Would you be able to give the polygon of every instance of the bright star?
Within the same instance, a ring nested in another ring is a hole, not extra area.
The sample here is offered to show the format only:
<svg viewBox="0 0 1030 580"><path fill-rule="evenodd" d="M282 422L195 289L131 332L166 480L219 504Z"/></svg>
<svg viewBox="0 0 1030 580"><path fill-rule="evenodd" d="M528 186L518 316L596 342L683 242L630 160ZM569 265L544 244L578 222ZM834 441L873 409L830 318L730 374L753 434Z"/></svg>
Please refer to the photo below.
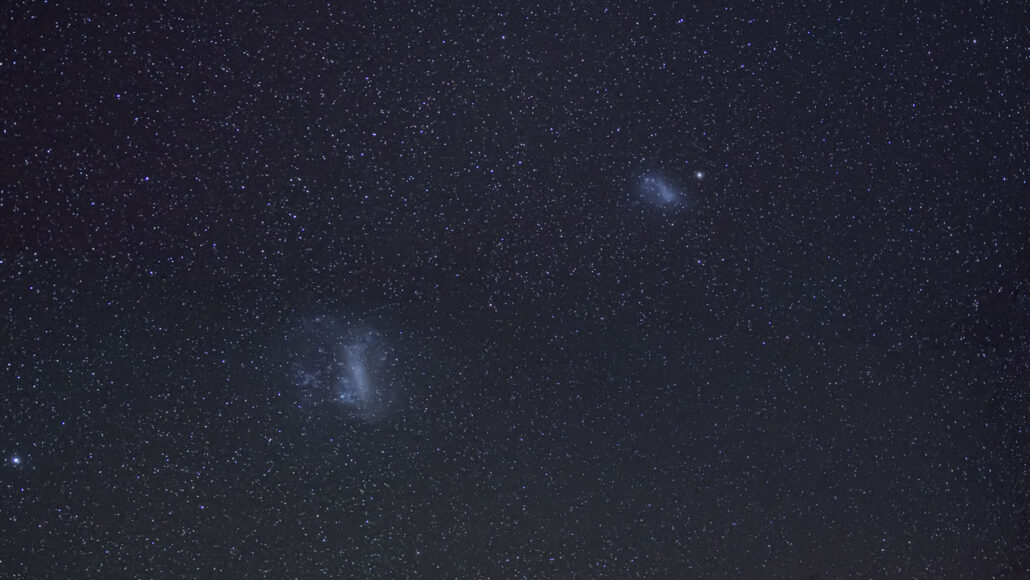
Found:
<svg viewBox="0 0 1030 580"><path fill-rule="evenodd" d="M699 170L700 171L696 171L695 174L696 179L700 180L704 178L704 172Z"/></svg>
<svg viewBox="0 0 1030 580"><path fill-rule="evenodd" d="M20 465L21 461L22 461L20 457L16 456L15 456L11 458L11 463L15 465Z"/></svg>

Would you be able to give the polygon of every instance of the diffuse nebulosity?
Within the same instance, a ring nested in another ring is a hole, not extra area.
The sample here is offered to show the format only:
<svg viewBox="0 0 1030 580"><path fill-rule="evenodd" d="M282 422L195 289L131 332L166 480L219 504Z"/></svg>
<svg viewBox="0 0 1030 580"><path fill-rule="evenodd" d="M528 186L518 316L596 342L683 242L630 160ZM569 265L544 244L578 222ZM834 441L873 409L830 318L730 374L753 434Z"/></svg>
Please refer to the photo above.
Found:
<svg viewBox="0 0 1030 580"><path fill-rule="evenodd" d="M654 174L644 175L641 181L642 192L649 201L662 205L678 205L683 199L682 193L677 190L668 182L660 176Z"/></svg>
<svg viewBox="0 0 1030 580"><path fill-rule="evenodd" d="M302 406L335 405L356 419L367 422L379 421L390 412L397 397L394 350L382 332L365 323L328 316L315 316L301 320L288 334L286 342L288 377L296 395L302 402Z"/></svg>
<svg viewBox="0 0 1030 580"><path fill-rule="evenodd" d="M694 205L695 200L693 195L663 174L656 171L650 171L637 176L635 184L635 192L632 196L647 206L667 210L685 209ZM699 172L694 175L698 180L702 179L703 173Z"/></svg>

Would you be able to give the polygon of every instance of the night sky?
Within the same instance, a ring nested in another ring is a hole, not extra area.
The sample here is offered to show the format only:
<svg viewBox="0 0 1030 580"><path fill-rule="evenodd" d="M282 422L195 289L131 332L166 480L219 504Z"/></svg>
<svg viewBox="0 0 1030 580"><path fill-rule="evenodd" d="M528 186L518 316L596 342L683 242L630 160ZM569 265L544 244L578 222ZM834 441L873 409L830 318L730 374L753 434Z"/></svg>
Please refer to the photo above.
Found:
<svg viewBox="0 0 1030 580"><path fill-rule="evenodd" d="M330 3L147 2L92 11L77 2L24 0L0 11L0 578L32 578L1027 578L1030 567L1030 19L1022 2L944 3L945 7L743 4L675 8L595 2L535 6Z"/></svg>

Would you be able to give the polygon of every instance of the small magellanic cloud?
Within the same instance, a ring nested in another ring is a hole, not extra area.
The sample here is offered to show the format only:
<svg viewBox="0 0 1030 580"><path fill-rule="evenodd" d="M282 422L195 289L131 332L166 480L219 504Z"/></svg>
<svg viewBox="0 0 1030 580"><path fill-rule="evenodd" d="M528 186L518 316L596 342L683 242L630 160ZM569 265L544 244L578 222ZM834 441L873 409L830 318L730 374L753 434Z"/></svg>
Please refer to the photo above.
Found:
<svg viewBox="0 0 1030 580"><path fill-rule="evenodd" d="M639 176L637 184L637 192L641 200L652 206L665 209L683 209L690 200L686 191L665 176L657 172L649 172Z"/></svg>

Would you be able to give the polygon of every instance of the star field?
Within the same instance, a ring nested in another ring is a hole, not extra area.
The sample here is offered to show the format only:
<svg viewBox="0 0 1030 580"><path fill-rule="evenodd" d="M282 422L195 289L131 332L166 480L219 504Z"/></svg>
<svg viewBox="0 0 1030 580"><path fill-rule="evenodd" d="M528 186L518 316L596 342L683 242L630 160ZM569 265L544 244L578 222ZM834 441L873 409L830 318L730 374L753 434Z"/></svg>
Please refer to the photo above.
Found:
<svg viewBox="0 0 1030 580"><path fill-rule="evenodd" d="M194 2L124 7L18 0L0 10L0 441L0 578L1024 578L1030 571L1030 239L1027 178L1030 37L1024 7L1011 2L933 6L730 4L690 8L616 3L476 4L301 3L287 7Z"/></svg>

